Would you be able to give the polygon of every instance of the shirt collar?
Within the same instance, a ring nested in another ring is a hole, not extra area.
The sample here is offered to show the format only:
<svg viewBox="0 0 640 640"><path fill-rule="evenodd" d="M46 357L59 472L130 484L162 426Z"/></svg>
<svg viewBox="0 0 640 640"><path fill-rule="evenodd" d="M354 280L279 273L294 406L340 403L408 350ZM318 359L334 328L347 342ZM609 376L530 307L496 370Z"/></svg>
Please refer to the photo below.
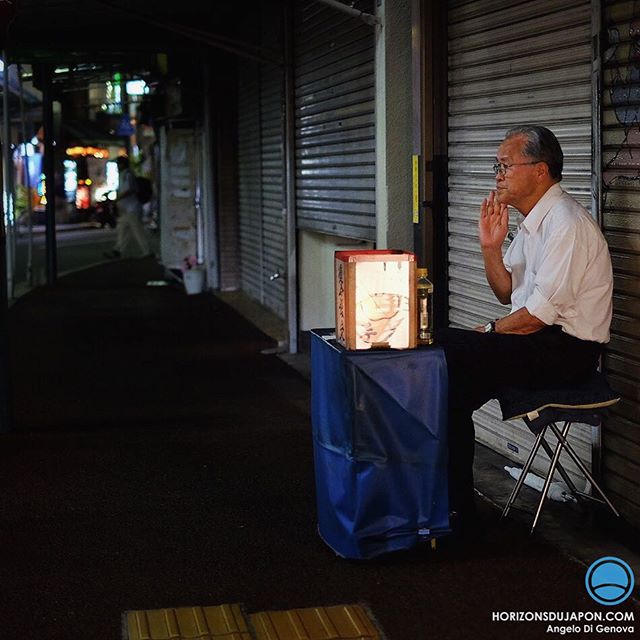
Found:
<svg viewBox="0 0 640 640"><path fill-rule="evenodd" d="M521 223L525 228L529 234L535 234L545 217L557 200L561 197L563 190L559 183L555 183L548 189Z"/></svg>

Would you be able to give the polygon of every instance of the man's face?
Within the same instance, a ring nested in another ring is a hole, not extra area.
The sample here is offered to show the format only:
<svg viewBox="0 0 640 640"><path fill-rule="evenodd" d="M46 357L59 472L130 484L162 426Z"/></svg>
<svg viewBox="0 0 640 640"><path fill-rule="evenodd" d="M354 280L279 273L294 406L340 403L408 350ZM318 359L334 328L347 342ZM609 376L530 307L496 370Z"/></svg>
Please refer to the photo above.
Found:
<svg viewBox="0 0 640 640"><path fill-rule="evenodd" d="M496 177L496 195L498 202L512 206L521 211L537 188L536 171L536 164L519 164L523 163L529 163L536 160L523 155L522 151L526 143L526 138L520 134L507 139L499 146L496 157L497 162L506 165L514 165L507 169L505 173L499 173Z"/></svg>

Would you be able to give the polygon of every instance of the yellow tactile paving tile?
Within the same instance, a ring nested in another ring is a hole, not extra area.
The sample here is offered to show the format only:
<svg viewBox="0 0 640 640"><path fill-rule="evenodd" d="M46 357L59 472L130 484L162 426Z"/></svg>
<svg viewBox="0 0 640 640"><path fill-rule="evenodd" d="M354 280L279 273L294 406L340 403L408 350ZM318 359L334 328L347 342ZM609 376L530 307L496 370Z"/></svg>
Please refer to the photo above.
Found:
<svg viewBox="0 0 640 640"><path fill-rule="evenodd" d="M252 614L250 619L255 632L256 640L381 640L381 636L364 608L359 605L340 605L338 606L263 612Z"/></svg>
<svg viewBox="0 0 640 640"><path fill-rule="evenodd" d="M252 640L244 615L239 604L226 604L216 606L172 608L153 610L130 611L126 613L125 630L128 634L124 640Z"/></svg>

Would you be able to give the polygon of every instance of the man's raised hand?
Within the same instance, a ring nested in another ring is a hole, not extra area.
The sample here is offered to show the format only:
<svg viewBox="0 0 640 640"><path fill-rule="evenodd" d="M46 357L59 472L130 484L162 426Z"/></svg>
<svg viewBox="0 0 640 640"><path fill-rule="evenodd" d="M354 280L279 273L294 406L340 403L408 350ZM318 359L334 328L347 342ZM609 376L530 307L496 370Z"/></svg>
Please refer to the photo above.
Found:
<svg viewBox="0 0 640 640"><path fill-rule="evenodd" d="M495 196L495 192L492 191L487 198L483 199L481 206L479 222L479 238L481 247L485 248L500 249L506 237L508 230L508 208L506 204L502 204L498 202Z"/></svg>

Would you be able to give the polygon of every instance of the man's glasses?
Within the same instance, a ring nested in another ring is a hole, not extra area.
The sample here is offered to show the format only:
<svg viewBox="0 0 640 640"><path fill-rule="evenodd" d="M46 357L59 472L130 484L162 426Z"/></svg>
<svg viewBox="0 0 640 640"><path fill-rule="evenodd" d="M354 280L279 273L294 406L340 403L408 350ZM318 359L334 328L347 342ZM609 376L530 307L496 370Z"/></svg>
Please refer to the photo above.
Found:
<svg viewBox="0 0 640 640"><path fill-rule="evenodd" d="M528 162L513 163L508 165L504 163L497 163L493 165L493 169L495 176L501 175L505 175L508 170L513 166L530 165L539 164L537 163L541 161L532 161Z"/></svg>

